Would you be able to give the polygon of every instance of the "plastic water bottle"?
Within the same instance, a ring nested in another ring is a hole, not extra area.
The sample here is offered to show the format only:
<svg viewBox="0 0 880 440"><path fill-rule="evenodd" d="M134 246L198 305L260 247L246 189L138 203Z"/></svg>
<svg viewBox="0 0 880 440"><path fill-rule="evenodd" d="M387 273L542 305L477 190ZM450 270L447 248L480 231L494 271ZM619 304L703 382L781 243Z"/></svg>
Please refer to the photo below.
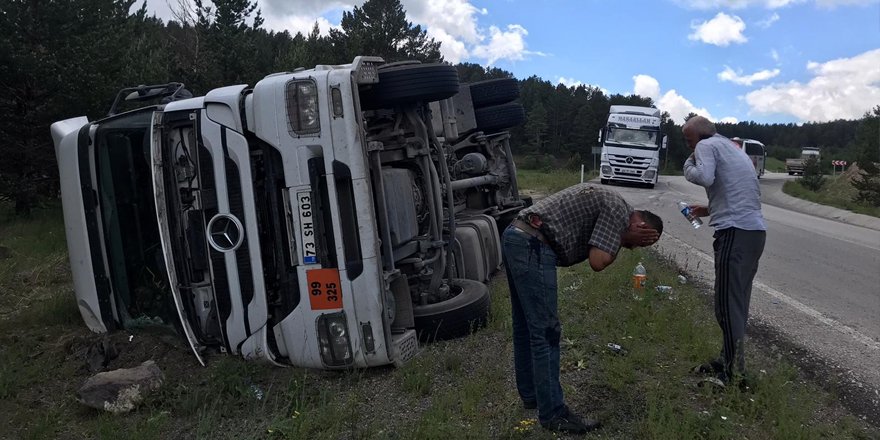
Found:
<svg viewBox="0 0 880 440"><path fill-rule="evenodd" d="M647 278L646 270L641 261L640 261L634 269L633 272L633 288L638 289L643 289L645 286Z"/></svg>
<svg viewBox="0 0 880 440"><path fill-rule="evenodd" d="M682 201L678 201L678 207L680 211L684 216L692 225L696 229L700 227L703 223L699 217L693 215L688 204Z"/></svg>

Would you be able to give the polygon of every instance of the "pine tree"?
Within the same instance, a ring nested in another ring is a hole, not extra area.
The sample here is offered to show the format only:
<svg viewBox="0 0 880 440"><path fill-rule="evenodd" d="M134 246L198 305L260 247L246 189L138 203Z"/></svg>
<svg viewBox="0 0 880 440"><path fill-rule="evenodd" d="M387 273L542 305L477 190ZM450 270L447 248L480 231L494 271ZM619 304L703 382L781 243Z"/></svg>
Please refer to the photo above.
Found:
<svg viewBox="0 0 880 440"><path fill-rule="evenodd" d="M877 163L880 159L880 104L874 108L872 113L866 113L860 123L856 136L856 143L859 150L857 162L860 169L858 177L852 180L852 185L859 191L854 201L865 203L874 206L880 207L880 168Z"/></svg>
<svg viewBox="0 0 880 440"><path fill-rule="evenodd" d="M348 62L358 55L369 55L380 56L387 62L415 59L425 62L434 62L443 61L439 49L441 44L428 37L426 31L406 20L406 13L399 0L368 0L360 7L356 7L350 12L344 12L341 22L341 30L334 30L329 33L336 53L347 55Z"/></svg>
<svg viewBox="0 0 880 440"><path fill-rule="evenodd" d="M41 196L57 194L57 167L48 128L52 122L78 115L87 115L93 118L105 115L107 107L119 85L116 81L121 69L120 63L106 61L122 59L129 34L126 21L133 0L71 0L64 2L46 2L35 0L6 0L0 14L0 84L4 92L0 97L0 138L0 199L13 200L17 213L26 214L35 206Z"/></svg>

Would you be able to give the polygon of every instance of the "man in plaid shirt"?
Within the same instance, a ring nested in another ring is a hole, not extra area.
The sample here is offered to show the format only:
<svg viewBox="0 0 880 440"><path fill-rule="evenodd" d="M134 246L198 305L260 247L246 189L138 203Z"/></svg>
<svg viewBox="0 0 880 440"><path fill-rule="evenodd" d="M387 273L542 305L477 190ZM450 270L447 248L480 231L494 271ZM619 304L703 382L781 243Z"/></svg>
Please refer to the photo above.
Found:
<svg viewBox="0 0 880 440"><path fill-rule="evenodd" d="M583 420L569 410L565 404L559 379L561 327L557 310L557 266L567 267L587 260L594 271L601 271L613 262L621 246L631 248L651 245L659 239L663 226L661 218L648 211L636 211L616 192L586 184L578 184L543 199L520 213L503 234L503 252L511 296L515 371L517 388L525 408L537 408L539 421L546 429L566 433L581 434L598 427L599 421Z"/></svg>

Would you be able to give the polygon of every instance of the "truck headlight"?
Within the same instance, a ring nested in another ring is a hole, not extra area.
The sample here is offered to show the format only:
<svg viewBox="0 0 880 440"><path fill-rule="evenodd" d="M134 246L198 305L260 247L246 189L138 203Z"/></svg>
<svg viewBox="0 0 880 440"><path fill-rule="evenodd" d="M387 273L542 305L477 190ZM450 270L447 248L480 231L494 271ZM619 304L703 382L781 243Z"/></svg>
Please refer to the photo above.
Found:
<svg viewBox="0 0 880 440"><path fill-rule="evenodd" d="M643 178L646 179L653 179L655 175L655 171L653 170L648 170L644 172Z"/></svg>
<svg viewBox="0 0 880 440"><path fill-rule="evenodd" d="M353 361L350 339L347 330L347 324L344 312L340 311L335 313L328 314L324 314L318 317L316 324L321 355L323 363L328 366L341 366L350 365Z"/></svg>
<svg viewBox="0 0 880 440"><path fill-rule="evenodd" d="M320 132L320 124L317 87L315 82L311 80L292 80L286 84L286 101L288 121L290 130L295 134L300 135L315 134Z"/></svg>
<svg viewBox="0 0 880 440"><path fill-rule="evenodd" d="M603 165L602 167L601 165L601 173L604 175L608 175L612 174L612 170L611 166L607 165Z"/></svg>

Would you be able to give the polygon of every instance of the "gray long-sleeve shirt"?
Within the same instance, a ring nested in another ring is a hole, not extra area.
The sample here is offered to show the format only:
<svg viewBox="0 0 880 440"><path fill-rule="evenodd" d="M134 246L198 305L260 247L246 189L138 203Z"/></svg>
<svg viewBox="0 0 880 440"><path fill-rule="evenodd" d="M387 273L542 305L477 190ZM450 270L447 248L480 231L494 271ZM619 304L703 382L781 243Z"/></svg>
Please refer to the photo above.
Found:
<svg viewBox="0 0 880 440"><path fill-rule="evenodd" d="M730 140L723 136L717 134L710 138L702 140L696 146L694 155L688 158L684 165L684 173L687 180L698 185L705 187L709 201L710 225L717 229L724 229L732 227L747 230L767 230L761 210L760 189L754 166L750 158Z"/></svg>

